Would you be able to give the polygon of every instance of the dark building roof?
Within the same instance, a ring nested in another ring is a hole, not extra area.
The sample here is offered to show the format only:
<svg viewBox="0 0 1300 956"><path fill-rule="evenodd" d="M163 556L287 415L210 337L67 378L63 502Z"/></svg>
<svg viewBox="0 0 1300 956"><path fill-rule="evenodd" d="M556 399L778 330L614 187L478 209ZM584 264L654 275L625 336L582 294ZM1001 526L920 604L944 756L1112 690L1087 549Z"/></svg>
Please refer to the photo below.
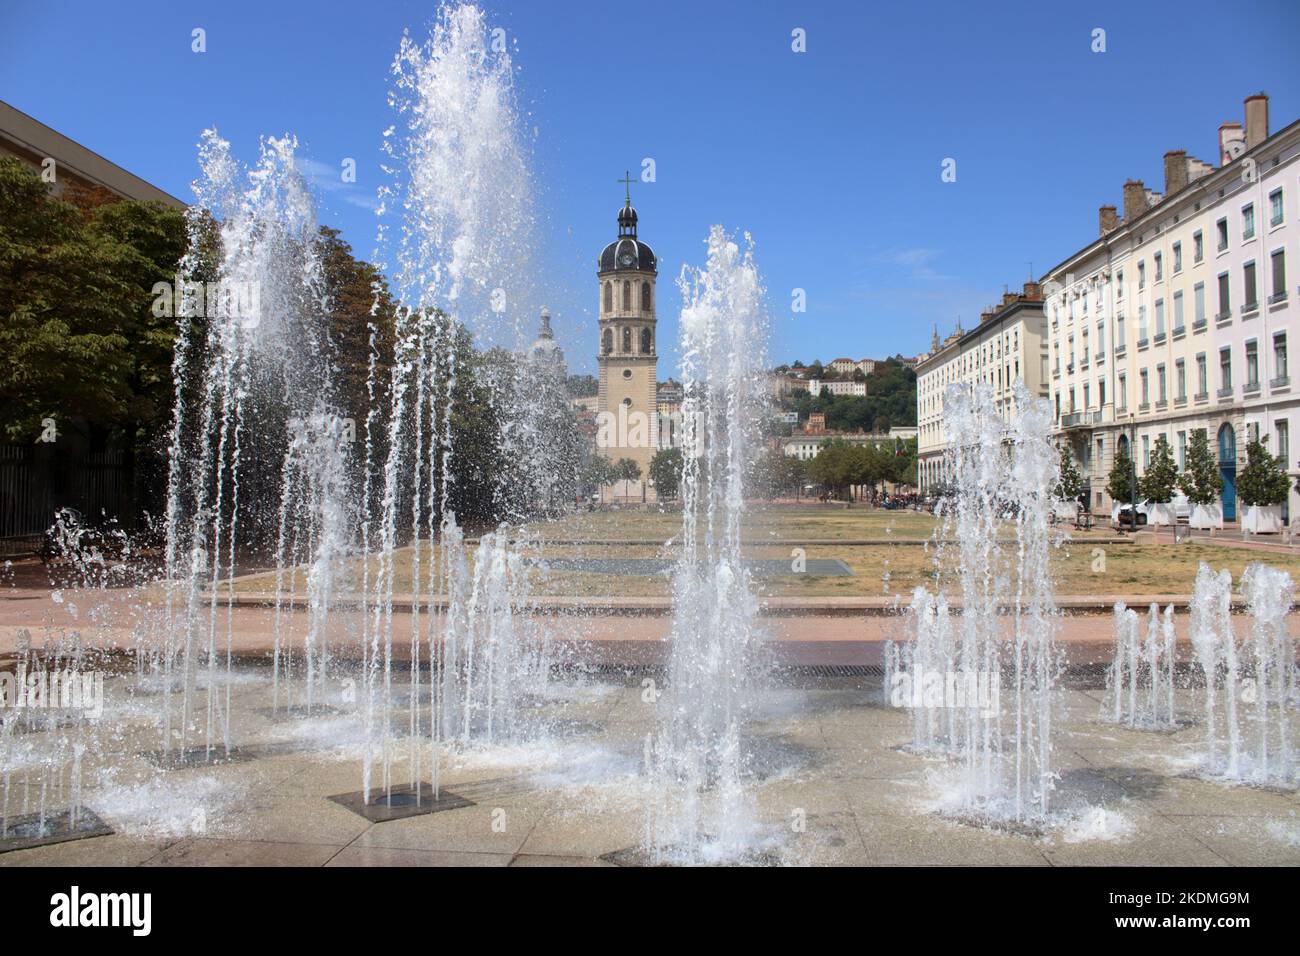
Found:
<svg viewBox="0 0 1300 956"><path fill-rule="evenodd" d="M628 200L618 213L619 238L605 247L598 260L598 269L600 273L619 271L637 271L656 272L657 260L653 250L647 245L637 239L637 213Z"/></svg>

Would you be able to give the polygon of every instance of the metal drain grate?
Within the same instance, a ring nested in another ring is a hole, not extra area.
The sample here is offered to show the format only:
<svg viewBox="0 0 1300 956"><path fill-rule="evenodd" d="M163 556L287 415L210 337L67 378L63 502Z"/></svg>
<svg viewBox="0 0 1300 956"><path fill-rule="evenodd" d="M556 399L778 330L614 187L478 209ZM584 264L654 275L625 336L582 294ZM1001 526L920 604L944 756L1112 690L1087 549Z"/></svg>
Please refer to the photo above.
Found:
<svg viewBox="0 0 1300 956"><path fill-rule="evenodd" d="M83 807L79 812L76 827L72 826L70 809L45 815L43 822L40 814L31 814L9 819L0 838L0 854L21 850L112 834L113 830L95 812Z"/></svg>
<svg viewBox="0 0 1300 956"><path fill-rule="evenodd" d="M435 800L430 787L424 786L418 794L410 785L391 789L388 795L371 793L371 802L366 802L362 791L331 796L327 798L373 823L380 823L475 805L473 801L449 791L441 791Z"/></svg>

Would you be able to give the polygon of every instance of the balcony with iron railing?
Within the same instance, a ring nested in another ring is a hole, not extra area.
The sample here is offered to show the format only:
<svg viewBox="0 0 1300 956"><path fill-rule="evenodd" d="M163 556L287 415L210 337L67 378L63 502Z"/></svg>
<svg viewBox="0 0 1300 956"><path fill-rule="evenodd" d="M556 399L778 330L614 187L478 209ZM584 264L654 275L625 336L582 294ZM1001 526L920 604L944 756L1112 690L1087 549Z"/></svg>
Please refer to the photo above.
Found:
<svg viewBox="0 0 1300 956"><path fill-rule="evenodd" d="M1103 409L1070 412L1061 417L1061 429L1070 429L1098 425L1104 422L1106 415Z"/></svg>

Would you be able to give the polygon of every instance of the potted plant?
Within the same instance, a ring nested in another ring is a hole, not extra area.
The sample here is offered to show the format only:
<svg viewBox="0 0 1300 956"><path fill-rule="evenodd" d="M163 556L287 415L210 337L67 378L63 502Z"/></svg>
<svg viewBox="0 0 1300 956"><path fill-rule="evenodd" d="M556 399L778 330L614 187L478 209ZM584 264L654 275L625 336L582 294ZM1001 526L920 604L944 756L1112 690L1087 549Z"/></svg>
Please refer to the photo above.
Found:
<svg viewBox="0 0 1300 956"><path fill-rule="evenodd" d="M1188 525L1193 528L1210 529L1223 527L1223 513L1219 498L1224 483L1209 444L1207 429L1193 429L1186 455L1185 468L1179 478L1179 486L1186 495L1192 507Z"/></svg>
<svg viewBox="0 0 1300 956"><path fill-rule="evenodd" d="M1177 524L1176 512L1171 503L1179 476L1168 441L1163 434L1156 439L1146 471L1139 481L1139 489L1142 495L1151 502L1147 523L1155 526Z"/></svg>
<svg viewBox="0 0 1300 956"><path fill-rule="evenodd" d="M1238 476L1238 493L1243 504L1247 506L1242 519L1242 532L1259 533L1276 533L1282 530L1282 506L1289 492L1290 482L1282 462L1268 452L1258 437L1247 444L1247 463Z"/></svg>

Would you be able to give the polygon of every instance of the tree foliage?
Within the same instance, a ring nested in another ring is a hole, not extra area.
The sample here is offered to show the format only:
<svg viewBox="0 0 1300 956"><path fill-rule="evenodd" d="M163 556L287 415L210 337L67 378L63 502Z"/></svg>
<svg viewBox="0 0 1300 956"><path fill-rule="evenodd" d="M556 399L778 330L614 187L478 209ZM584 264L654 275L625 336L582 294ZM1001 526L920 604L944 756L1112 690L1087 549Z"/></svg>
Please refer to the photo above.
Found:
<svg viewBox="0 0 1300 956"><path fill-rule="evenodd" d="M157 203L86 200L80 205L51 197L39 176L14 158L0 158L0 427L11 441L34 441L43 418L55 418L63 431L73 427L119 433L131 448L166 421L171 405L171 359L175 329L170 317L153 315L154 284L173 281L186 242L183 214Z"/></svg>
<svg viewBox="0 0 1300 956"><path fill-rule="evenodd" d="M1278 504L1286 500L1290 484L1284 465L1280 459L1270 454L1258 437L1247 444L1247 463L1238 476L1237 485L1238 494L1244 504L1251 506L1264 506Z"/></svg>
<svg viewBox="0 0 1300 956"><path fill-rule="evenodd" d="M669 448L656 451L649 464L649 478L654 484L657 496L662 499L673 500L678 497L683 464L683 456L680 448Z"/></svg>
<svg viewBox="0 0 1300 956"><path fill-rule="evenodd" d="M1069 443L1063 442L1060 447L1059 481L1054 491L1055 497L1064 501L1076 501L1084 492L1085 488L1083 479L1074 462Z"/></svg>
<svg viewBox="0 0 1300 956"><path fill-rule="evenodd" d="M1136 497L1137 487L1134 464L1128 453L1127 448L1121 445L1117 449L1116 456L1108 477L1107 493L1112 500L1118 503L1129 503Z"/></svg>
<svg viewBox="0 0 1300 956"><path fill-rule="evenodd" d="M1208 505L1216 501L1222 490L1223 480L1210 446L1206 429L1200 428L1192 431L1186 454L1184 470L1179 478L1179 486L1192 505Z"/></svg>
<svg viewBox="0 0 1300 956"><path fill-rule="evenodd" d="M1158 436L1152 449L1149 463L1139 483L1139 490L1143 497L1157 503L1167 503L1171 501L1179 479L1178 471L1170 446L1164 434Z"/></svg>

